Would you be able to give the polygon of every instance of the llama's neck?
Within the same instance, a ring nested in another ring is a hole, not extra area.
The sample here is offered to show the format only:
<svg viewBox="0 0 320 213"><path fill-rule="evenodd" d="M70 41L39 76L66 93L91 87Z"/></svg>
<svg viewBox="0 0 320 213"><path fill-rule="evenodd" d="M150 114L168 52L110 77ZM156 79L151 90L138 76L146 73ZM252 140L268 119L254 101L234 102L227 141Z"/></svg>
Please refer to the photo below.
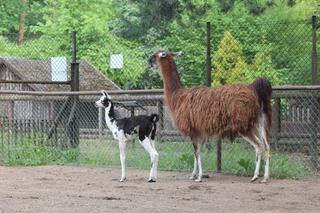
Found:
<svg viewBox="0 0 320 213"><path fill-rule="evenodd" d="M160 64L160 69L163 75L164 89L164 94L167 99L169 105L171 105L172 100L171 102L170 100L173 99L174 94L182 87L180 79L175 62L172 60L168 60L170 61L166 61Z"/></svg>
<svg viewBox="0 0 320 213"><path fill-rule="evenodd" d="M110 130L112 130L112 125L113 123L116 119L113 103L112 103L107 107L105 109L105 120L107 125Z"/></svg>

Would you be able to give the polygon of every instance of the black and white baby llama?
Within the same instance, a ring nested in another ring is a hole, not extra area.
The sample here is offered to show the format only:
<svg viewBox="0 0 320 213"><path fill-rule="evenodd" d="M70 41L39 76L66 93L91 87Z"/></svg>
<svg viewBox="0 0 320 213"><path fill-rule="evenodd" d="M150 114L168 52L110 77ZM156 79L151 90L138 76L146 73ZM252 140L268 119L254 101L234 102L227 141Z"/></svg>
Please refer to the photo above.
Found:
<svg viewBox="0 0 320 213"><path fill-rule="evenodd" d="M155 148L155 142L154 142L156 131L156 123L159 119L159 117L156 113L149 116L145 115L142 115L125 118L117 119L115 115L114 107L114 103L111 101L111 97L104 91L102 91L102 97L96 102L96 106L105 108L105 120L108 127L112 133L115 140L117 140L119 144L121 167L122 172L120 182L126 181L125 168L126 148L126 144L130 141L137 137L138 137L140 143L145 149L149 153L151 160L151 168L149 177L148 182L155 182L157 177L158 153Z"/></svg>

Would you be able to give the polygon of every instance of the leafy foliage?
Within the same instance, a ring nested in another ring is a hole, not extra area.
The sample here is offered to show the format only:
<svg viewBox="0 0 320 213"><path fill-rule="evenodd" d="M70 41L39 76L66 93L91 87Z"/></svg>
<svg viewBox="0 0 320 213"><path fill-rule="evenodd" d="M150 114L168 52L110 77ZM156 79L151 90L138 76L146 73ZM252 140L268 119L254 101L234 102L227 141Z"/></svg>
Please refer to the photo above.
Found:
<svg viewBox="0 0 320 213"><path fill-rule="evenodd" d="M165 0L161 1L145 0L120 0L117 5L119 9L119 16L116 20L112 22L111 27L112 30L115 34L128 39L136 39L140 40L145 37L149 30L156 29L159 33L159 35L166 30L167 23L175 19L179 19L180 17L179 13L181 8L181 4L179 0Z"/></svg>
<svg viewBox="0 0 320 213"><path fill-rule="evenodd" d="M227 83L242 82L244 79L244 72L246 68L245 62L243 58L243 52L241 44L234 38L230 32L226 32L219 46L219 48L215 57L214 66L213 86L218 86L223 85Z"/></svg>
<svg viewBox="0 0 320 213"><path fill-rule="evenodd" d="M28 34L30 34L32 30L33 26L37 25L39 22L43 21L42 18L43 14L37 12L46 5L42 0L28 0L24 6L20 0L16 1L8 0L2 0L0 3L0 18L1 22L0 29L0 33L13 33L18 31L19 21L20 15L22 11L26 11L27 13L26 21L25 25L28 26L26 30Z"/></svg>
<svg viewBox="0 0 320 213"><path fill-rule="evenodd" d="M27 4L23 6L21 1L2 0L0 4L1 33L0 42L0 55L6 55L38 58L55 56L61 54L70 56L70 31L77 31L78 43L78 57L89 61L108 77L124 89L143 88L162 88L162 81L158 71L150 69L146 62L149 56L155 51L161 49L184 52L181 58L176 59L183 84L189 87L203 85L204 81L206 43L205 24L209 20L212 24L212 50L214 70L214 85L243 81L247 82L260 75L270 78L274 84L308 84L310 80L310 68L311 32L310 21L300 21L308 19L313 12L319 12L317 7L317 0L218 0L212 1L190 0L167 0L163 1L139 0L79 0L75 1L63 0L26 0ZM27 15L25 22L26 35L32 39L26 39L24 44L19 46L14 43L18 38L20 15L22 11L26 11ZM109 62L110 54L119 53L124 54L124 70L110 70ZM227 31L231 34L237 46L221 47ZM222 50L229 55L222 56ZM51 47L47 48L49 41ZM230 75L225 79L224 75Z"/></svg>
<svg viewBox="0 0 320 213"><path fill-rule="evenodd" d="M256 78L260 77L264 77L268 79L275 85L280 85L286 82L286 76L284 76L284 71L286 70L276 70L273 66L271 56L263 52L258 52L255 57L253 61L253 63L249 68L246 74L246 80L247 82L251 82L255 80Z"/></svg>

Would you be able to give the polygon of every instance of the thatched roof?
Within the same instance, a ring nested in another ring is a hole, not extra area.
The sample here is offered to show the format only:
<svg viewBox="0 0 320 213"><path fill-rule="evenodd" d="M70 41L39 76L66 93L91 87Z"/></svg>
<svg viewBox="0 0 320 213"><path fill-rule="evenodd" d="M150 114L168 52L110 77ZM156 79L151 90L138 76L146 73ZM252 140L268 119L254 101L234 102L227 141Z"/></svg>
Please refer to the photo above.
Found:
<svg viewBox="0 0 320 213"><path fill-rule="evenodd" d="M0 57L0 65L5 66L17 76L18 80L41 81L51 81L51 64L50 60L32 60L23 58L15 57ZM116 84L107 78L91 64L84 60L81 60L80 63L79 75L80 81L80 91L101 90L115 90L120 89ZM44 85L38 84L36 85L29 85L33 90L46 91L69 91L71 86L65 85ZM68 80L70 80L70 63L66 63L68 64L67 71L68 69Z"/></svg>

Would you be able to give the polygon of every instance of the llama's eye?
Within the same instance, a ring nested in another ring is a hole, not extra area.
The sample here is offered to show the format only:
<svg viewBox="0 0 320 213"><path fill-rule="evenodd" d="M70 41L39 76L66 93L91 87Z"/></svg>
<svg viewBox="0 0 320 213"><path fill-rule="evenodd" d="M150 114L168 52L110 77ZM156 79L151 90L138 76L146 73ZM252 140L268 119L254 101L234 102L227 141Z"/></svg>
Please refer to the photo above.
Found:
<svg viewBox="0 0 320 213"><path fill-rule="evenodd" d="M160 52L159 55L160 58L162 58L166 57L166 53L164 52Z"/></svg>

